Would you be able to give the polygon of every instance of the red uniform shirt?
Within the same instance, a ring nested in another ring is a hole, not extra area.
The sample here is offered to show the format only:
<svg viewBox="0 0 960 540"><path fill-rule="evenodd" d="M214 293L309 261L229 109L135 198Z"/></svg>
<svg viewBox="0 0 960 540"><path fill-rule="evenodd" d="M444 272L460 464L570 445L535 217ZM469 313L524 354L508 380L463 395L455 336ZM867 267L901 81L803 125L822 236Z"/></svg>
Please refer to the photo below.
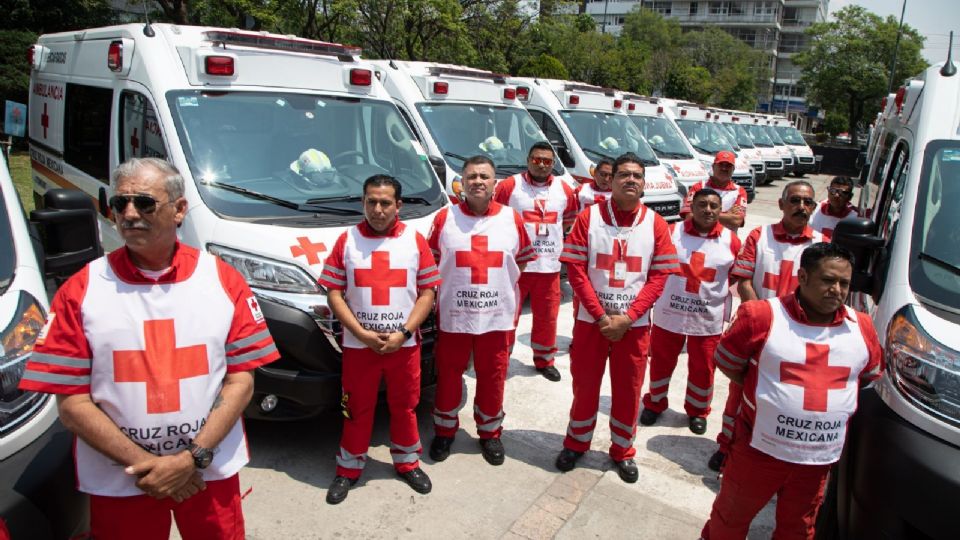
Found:
<svg viewBox="0 0 960 540"><path fill-rule="evenodd" d="M578 209L577 199L572 188L561 180L557 180L552 174L548 177L545 183L541 184L535 184L530 177L528 172L525 172L520 175L524 181L534 185L538 185L549 186L555 181L561 182L565 194L567 198L567 205L563 213L563 225L565 229L571 224L576 217ZM498 203L508 206L512 192L516 184L513 176L500 181L496 186L493 200ZM516 209L519 212L526 209Z"/></svg>
<svg viewBox="0 0 960 540"><path fill-rule="evenodd" d="M762 227L757 227L750 232L743 244L742 249L731 271L731 275L740 278L751 279L754 274L757 256L756 247L760 237ZM808 226L798 235L791 235L787 234L781 222L772 226L774 239L779 242L794 244L802 244L814 240L814 230Z"/></svg>
<svg viewBox="0 0 960 540"><path fill-rule="evenodd" d="M721 211L726 213L735 206L742 207L744 219L745 218L748 201L745 189L731 181L727 185L722 187L715 183L714 178L711 176L706 183L698 182L691 187L688 192L680 212L681 217L685 217L690 211L693 197L697 192L705 187L710 188L716 191L720 194L722 200Z"/></svg>

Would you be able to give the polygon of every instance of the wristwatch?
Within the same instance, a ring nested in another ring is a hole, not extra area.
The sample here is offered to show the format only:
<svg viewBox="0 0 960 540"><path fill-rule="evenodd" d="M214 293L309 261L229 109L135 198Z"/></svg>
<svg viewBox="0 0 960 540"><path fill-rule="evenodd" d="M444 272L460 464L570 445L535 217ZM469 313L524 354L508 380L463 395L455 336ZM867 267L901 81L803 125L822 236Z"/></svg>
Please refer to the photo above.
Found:
<svg viewBox="0 0 960 540"><path fill-rule="evenodd" d="M413 334L410 330L405 327L401 327L402 329L401 331L404 336L405 339L408 340L412 338Z"/></svg>
<svg viewBox="0 0 960 540"><path fill-rule="evenodd" d="M206 469L211 463L215 454L214 450L198 446L196 443L191 442L187 448L193 458L194 463L197 469Z"/></svg>

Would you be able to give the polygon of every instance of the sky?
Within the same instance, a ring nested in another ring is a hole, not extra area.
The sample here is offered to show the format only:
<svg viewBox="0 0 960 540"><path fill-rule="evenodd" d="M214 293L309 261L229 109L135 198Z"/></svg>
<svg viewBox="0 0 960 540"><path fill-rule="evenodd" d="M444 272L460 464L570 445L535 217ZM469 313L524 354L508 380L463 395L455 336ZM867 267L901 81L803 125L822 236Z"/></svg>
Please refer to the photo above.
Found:
<svg viewBox="0 0 960 540"><path fill-rule="evenodd" d="M960 0L907 0L904 23L914 28L927 39L922 53L925 59L932 64L945 61L949 40L949 31L954 31L953 53L955 61L960 61ZM904 0L829 0L829 15L847 5L856 4L885 18L888 15L892 15L899 20Z"/></svg>

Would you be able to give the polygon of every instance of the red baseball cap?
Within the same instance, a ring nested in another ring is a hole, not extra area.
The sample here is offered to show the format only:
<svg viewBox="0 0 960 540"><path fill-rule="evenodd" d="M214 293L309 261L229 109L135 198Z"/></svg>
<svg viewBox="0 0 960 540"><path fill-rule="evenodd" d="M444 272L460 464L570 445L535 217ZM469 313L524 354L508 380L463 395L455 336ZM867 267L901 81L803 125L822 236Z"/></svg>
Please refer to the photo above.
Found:
<svg viewBox="0 0 960 540"><path fill-rule="evenodd" d="M729 151L719 151L715 157L714 164L721 163L727 163L732 165L736 165L736 157L734 153Z"/></svg>

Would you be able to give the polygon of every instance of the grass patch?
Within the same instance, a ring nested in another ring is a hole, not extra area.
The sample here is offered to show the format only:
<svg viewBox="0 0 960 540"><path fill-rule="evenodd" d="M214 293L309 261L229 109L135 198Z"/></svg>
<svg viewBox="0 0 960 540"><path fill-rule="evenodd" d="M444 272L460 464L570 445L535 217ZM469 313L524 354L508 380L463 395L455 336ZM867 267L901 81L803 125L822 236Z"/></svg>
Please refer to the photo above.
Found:
<svg viewBox="0 0 960 540"><path fill-rule="evenodd" d="M30 164L30 158L28 152L14 152L10 155L9 164L10 174L17 191L25 209L28 213L34 209L33 189Z"/></svg>

